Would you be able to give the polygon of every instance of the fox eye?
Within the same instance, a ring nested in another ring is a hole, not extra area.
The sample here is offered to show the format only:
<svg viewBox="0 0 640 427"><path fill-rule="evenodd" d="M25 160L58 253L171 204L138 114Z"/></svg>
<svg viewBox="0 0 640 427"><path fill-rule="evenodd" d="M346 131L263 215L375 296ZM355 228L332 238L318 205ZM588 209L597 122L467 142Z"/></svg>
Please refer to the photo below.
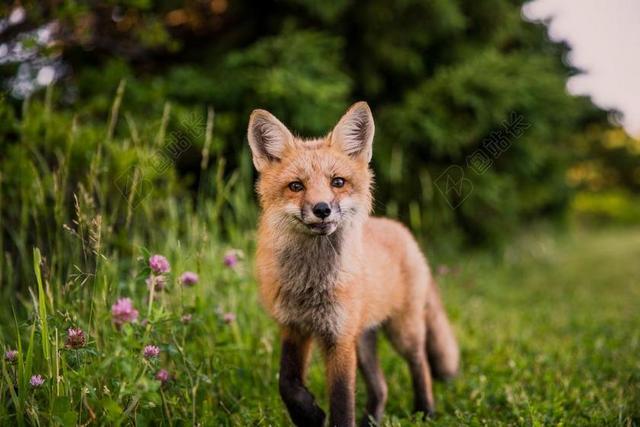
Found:
<svg viewBox="0 0 640 427"><path fill-rule="evenodd" d="M289 182L288 187L289 189L294 192L299 192L303 190L304 189L304 185L300 182L299 181L295 181L290 183Z"/></svg>
<svg viewBox="0 0 640 427"><path fill-rule="evenodd" d="M345 183L345 179L341 177L336 177L332 179L331 184L334 187L339 188L343 187Z"/></svg>

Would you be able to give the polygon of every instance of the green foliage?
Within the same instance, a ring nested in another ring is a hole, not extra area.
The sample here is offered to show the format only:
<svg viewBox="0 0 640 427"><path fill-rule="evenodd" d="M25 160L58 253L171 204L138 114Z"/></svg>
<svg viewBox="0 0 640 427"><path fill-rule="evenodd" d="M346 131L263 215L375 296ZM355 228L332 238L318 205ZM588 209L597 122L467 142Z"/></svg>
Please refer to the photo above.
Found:
<svg viewBox="0 0 640 427"><path fill-rule="evenodd" d="M469 60L441 70L432 78L411 92L400 106L383 111L378 122L379 133L378 141L393 141L393 146L400 146L404 152L413 151L416 155L403 157L403 169L423 173L435 180L453 164L466 168L465 175L474 188L458 209L450 209L449 200L439 192L433 194L428 208L424 210L423 217L427 232L437 236L440 230L452 228L454 223L462 225L469 236L484 242L496 240L515 229L522 220L541 211L561 210L568 198L562 165L569 153L555 142L568 136L568 130L562 122L574 120L573 115L580 110L580 103L563 95L563 78L553 72L553 63L543 56L506 55L493 51L481 53ZM393 156L384 152L377 159L382 197L411 200L415 187L402 186L403 179L384 174L394 169L384 167L384 160ZM507 147L496 154L486 147L496 133L503 132L514 117L520 117L524 126L520 135L506 135ZM477 150L482 150L491 162L490 167L480 173L469 167L469 158ZM568 112L560 118L558 110Z"/></svg>
<svg viewBox="0 0 640 427"><path fill-rule="evenodd" d="M62 57L73 71L61 92L61 104L73 103L84 123L101 119L110 112L112 92L123 78L128 82L123 108L151 129L158 124L167 100L175 113L212 106L216 109L216 127L213 144L226 159L228 172L246 162L245 132L248 115L253 108L267 108L302 136L317 136L327 133L350 103L363 98L372 105L377 123L374 164L377 175L376 212L410 221L420 235L443 244L470 244L497 245L531 217L561 215L569 203L570 189L563 177L572 157L570 135L581 134L589 123L605 124L605 119L586 100L570 98L563 87L569 71L560 60L566 49L549 42L542 27L522 21L519 3L497 0L483 2L414 0L322 3L294 0L258 5L247 2L184 2L168 1L124 1L98 7L69 2L52 11L32 2L25 6L35 25L57 17L69 32L61 32ZM531 124L481 176L475 176L467 167L468 160L515 113ZM472 194L462 196L439 189L438 178L450 165L462 166L473 187ZM198 176L198 150L178 162L178 169L188 176ZM125 138L129 131L126 122L120 121L115 134Z"/></svg>
<svg viewBox="0 0 640 427"><path fill-rule="evenodd" d="M576 197L572 200L570 212L574 218L593 224L612 223L626 225L640 222L640 202L637 195L640 188L640 140L631 137L618 127L590 126L587 131L572 138L571 142L574 159L567 175L570 184L578 190Z"/></svg>
<svg viewBox="0 0 640 427"><path fill-rule="evenodd" d="M618 224L622 225L637 224L640 218L640 200L637 196L619 190L617 191L607 191L594 193L588 192L581 192L576 195L572 202L571 208L572 214L576 216L578 220L596 225L609 224Z"/></svg>
<svg viewBox="0 0 640 427"><path fill-rule="evenodd" d="M224 225L225 221L242 224L247 230L254 226L256 209L251 200L251 161L231 171L226 169L223 142L216 139L210 150L208 167L201 168L200 153L206 140L211 138L212 128L207 128L207 115L197 111L173 111L168 103L158 124L140 125L128 112L119 110L120 101L126 97L124 89L114 100L109 126L99 125L67 112L54 110L52 88L45 103L33 100L24 105L22 119L15 121L14 127L20 131L4 142L3 156L0 160L0 211L3 226L2 243L3 253L28 260L34 245L49 255L47 266L59 283L64 284L71 273L88 274L97 262L78 255L81 248L74 244L77 238L84 246L98 244L105 250L131 255L137 245L154 243L164 238L160 231L178 218L187 218L199 209L207 212L207 224L215 238L229 237ZM10 258L2 257L0 261L0 276L7 292L25 290L32 274L29 262L12 263ZM70 259L83 259L76 265L63 258L50 258L51 253L67 253ZM196 166L182 172L183 165ZM209 120L213 123L213 111Z"/></svg>

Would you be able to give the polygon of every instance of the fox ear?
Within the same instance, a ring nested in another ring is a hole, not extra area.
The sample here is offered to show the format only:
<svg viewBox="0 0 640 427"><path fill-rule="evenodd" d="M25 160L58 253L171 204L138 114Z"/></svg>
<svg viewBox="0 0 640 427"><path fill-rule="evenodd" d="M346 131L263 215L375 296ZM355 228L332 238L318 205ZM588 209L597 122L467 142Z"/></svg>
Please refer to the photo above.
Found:
<svg viewBox="0 0 640 427"><path fill-rule="evenodd" d="M350 107L340 120L333 130L331 137L331 143L339 147L346 153L352 157L364 160L368 163L371 159L372 155L372 146L375 129L373 117L370 109L367 103L362 101L356 103Z"/></svg>
<svg viewBox="0 0 640 427"><path fill-rule="evenodd" d="M293 141L293 137L289 130L274 116L266 110L257 109L252 112L250 117L247 136L252 153L253 161L254 165L259 173L270 162L279 161L284 151Z"/></svg>

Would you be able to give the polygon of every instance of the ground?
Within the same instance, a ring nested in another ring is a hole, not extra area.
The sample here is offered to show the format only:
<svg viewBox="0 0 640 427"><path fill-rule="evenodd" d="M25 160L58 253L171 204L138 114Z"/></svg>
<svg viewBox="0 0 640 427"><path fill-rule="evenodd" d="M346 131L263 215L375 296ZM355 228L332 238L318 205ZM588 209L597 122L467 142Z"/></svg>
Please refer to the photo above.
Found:
<svg viewBox="0 0 640 427"><path fill-rule="evenodd" d="M555 237L548 233L530 233L510 247L504 259L497 260L484 254L466 256L457 263L440 270L439 282L462 347L462 373L454 382L436 385L438 414L433 425L637 425L640 421L640 288L640 230L621 229L604 231L576 231L572 234ZM384 426L418 426L410 414L412 399L407 368L383 339L381 357L390 390ZM269 406L259 401L243 401L277 424L282 422L283 407L277 400L269 399ZM326 408L321 361L316 357L310 377L310 387ZM263 394L276 395L275 354L270 377L263 385ZM359 381L358 394L359 412L364 403L364 386ZM269 345L277 345L269 337ZM243 393L241 385L237 397Z"/></svg>
<svg viewBox="0 0 640 427"><path fill-rule="evenodd" d="M504 257L480 253L461 256L445 264L441 259L432 263L462 348L462 373L452 382L436 385L437 417L433 421L417 422L410 413L412 398L408 370L385 340L381 340L381 361L390 388L384 426L447 425L638 425L640 421L640 261L640 229L636 229L578 230L564 234L530 231L510 245ZM34 317L19 322L27 360L24 377L40 372L47 380L40 389L19 388L16 399L24 405L27 424L118 423L144 425L192 424L233 426L290 424L278 394L278 333L275 325L261 309L251 271L250 253L235 270L223 266L220 253L208 253L201 259L169 237L162 251L172 261L172 275L200 264L201 280L194 288L175 288L152 307L149 326L139 323L119 329L112 325L110 308L117 295L131 295L143 318L148 315L142 282L122 280L96 293L91 322L74 313L74 305L56 306L56 315L47 315L52 354L58 354L48 369L60 370L61 383L54 385L40 354L41 323ZM311 366L308 384L323 408L327 408L322 363L316 353ZM89 340L84 350L63 349L64 333L71 323L85 328ZM5 381L0 386L0 424L16 424L17 419ZM157 344L161 351L159 360L145 361L140 354L145 344ZM173 378L163 387L154 377L159 368L167 368ZM11 322L2 325L4 346L12 347ZM364 404L364 387L358 380L358 414ZM14 366L4 363L3 381L15 374ZM179 320L187 310L194 316L187 326ZM225 322L225 312L235 312L236 320Z"/></svg>
<svg viewBox="0 0 640 427"><path fill-rule="evenodd" d="M529 235L510 250L505 261L496 265L486 259L472 257L462 262L458 273L446 276L440 280L462 347L463 372L452 384L439 385L436 390L439 406L438 425L636 425L640 420L640 321L638 306L640 299L640 231L618 230L605 232L577 232L572 236L555 239L547 235ZM412 425L406 419L410 401L407 391L407 375L387 350L384 363L390 386L390 401L387 421L389 425Z"/></svg>

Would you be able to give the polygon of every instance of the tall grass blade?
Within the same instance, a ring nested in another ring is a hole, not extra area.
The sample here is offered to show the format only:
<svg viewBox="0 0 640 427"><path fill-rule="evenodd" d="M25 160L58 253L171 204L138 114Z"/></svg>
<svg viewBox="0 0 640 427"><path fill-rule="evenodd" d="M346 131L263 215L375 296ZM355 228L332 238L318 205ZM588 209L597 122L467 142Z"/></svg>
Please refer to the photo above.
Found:
<svg viewBox="0 0 640 427"><path fill-rule="evenodd" d="M45 361L47 365L49 376L51 376L53 372L51 364L51 358L49 342L49 336L46 301L46 296L43 284L40 267L42 259L38 248L34 248L33 255L34 265L34 269L38 286L38 310L41 332L42 349Z"/></svg>
<svg viewBox="0 0 640 427"><path fill-rule="evenodd" d="M116 94L111 110L110 114L108 127L107 132L107 141L110 141L113 137L118 119L119 112L123 97L126 85L126 80L122 79L119 84L117 89Z"/></svg>
<svg viewBox="0 0 640 427"><path fill-rule="evenodd" d="M13 382L6 368L6 364L3 360L2 365L2 370L3 376L7 384L7 388L9 391L10 395L15 407L17 421L19 426L23 426L24 424L23 406L20 399L18 397L13 386ZM21 358L21 354L19 357Z"/></svg>
<svg viewBox="0 0 640 427"><path fill-rule="evenodd" d="M16 332L17 349L18 351L16 379L18 390L18 399L15 403L23 409L26 398L26 381L25 362L20 331L16 313L13 305L11 306ZM20 425L24 424L23 412L18 413L18 421Z"/></svg>

